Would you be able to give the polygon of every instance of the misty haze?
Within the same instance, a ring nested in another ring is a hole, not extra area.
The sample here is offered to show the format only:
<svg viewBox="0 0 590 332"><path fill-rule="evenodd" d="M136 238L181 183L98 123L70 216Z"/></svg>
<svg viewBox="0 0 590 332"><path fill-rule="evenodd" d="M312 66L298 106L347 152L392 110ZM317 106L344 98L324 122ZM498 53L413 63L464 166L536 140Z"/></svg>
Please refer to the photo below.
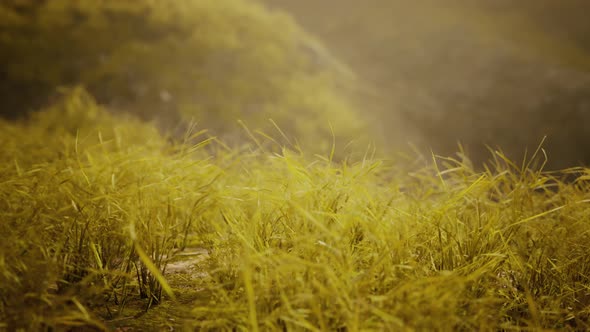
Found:
<svg viewBox="0 0 590 332"><path fill-rule="evenodd" d="M380 0L356 1L310 1L268 0L270 6L286 10L309 31L318 35L338 58L350 65L363 85L363 110L374 117L387 142L391 144L411 142L444 155L453 154L461 142L471 158L481 162L491 156L484 146L499 147L517 160L523 158L525 149L535 150L545 135L547 139L543 146L548 152L550 165L553 169L590 163L590 154L587 144L590 138L590 22L586 15L590 8L588 2L577 0L553 1L549 0L505 1L384 1Z"/></svg>
<svg viewBox="0 0 590 332"><path fill-rule="evenodd" d="M288 15L310 35L297 42L296 55L287 56L283 65L255 59L285 42L273 37L249 33L248 49L234 51L230 45L198 55L180 36L174 49L137 52L131 47L139 42L147 47L165 44L159 37L164 32L152 27L139 15L127 22L116 23L127 14L106 16L125 32L111 40L100 37L109 33L87 23L83 14L70 18L71 30L62 25L61 47L45 37L56 49L38 42L26 46L12 42L10 34L25 32L5 26L0 92L3 115L10 118L41 107L58 85L83 84L104 104L120 109L141 108L139 115L146 119L157 118L176 129L187 117L177 113L190 114L203 128L234 132L235 119L243 119L256 126L270 117L289 128L293 122L316 122L295 125L306 130L293 130L296 136L307 136L309 131L329 133L330 121L337 122L330 114L338 106L297 87L276 86L297 77L329 72L331 80L332 88L321 88L350 104L362 125L331 123L344 133L343 145L360 135L377 144L381 152L417 147L421 153L454 156L460 145L477 165L491 158L490 149L500 149L514 160L523 160L525 149L532 153L546 136L542 147L548 152L548 168L562 168L589 163L590 155L586 146L590 135L586 125L590 115L590 42L588 38L590 26L584 15L589 6L581 0L549 1L520 1L515 5L509 1L379 1L311 1L267 0L267 6L285 12L285 17L264 23L281 31L281 21L289 21ZM26 9L28 1L16 2L12 6L29 16L38 9ZM80 38L98 38L87 46ZM362 134L351 134L350 128L361 128ZM291 67L291 73L285 74L282 66ZM284 34L293 33L287 23ZM300 64L304 57L312 66ZM299 74L294 70L317 72ZM223 94L209 92L225 89ZM32 25L27 33L36 33ZM290 94L286 102L281 94ZM86 30L87 36L77 36Z"/></svg>

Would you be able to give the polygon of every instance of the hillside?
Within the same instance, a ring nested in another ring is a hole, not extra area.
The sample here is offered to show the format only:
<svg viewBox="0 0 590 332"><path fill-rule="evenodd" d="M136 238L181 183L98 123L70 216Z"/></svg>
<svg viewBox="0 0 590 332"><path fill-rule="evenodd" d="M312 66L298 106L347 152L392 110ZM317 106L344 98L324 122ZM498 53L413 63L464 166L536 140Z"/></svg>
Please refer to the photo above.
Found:
<svg viewBox="0 0 590 332"><path fill-rule="evenodd" d="M590 133L584 124L590 120L590 53L588 39L590 28L584 15L588 10L588 2L577 0L555 1L416 1L412 2L375 0L363 1L312 1L270 0L265 3L293 14L297 21L321 38L331 49L357 72L366 87L361 93L366 101L366 112L373 111L375 120L387 142L396 149L408 142L416 144L422 151L434 151L443 155L453 154L459 141L476 162L487 161L489 153L485 145L501 148L514 159L522 159L525 149L534 150L543 137L548 135L545 146L550 158L549 168L560 168L590 163L587 145Z"/></svg>

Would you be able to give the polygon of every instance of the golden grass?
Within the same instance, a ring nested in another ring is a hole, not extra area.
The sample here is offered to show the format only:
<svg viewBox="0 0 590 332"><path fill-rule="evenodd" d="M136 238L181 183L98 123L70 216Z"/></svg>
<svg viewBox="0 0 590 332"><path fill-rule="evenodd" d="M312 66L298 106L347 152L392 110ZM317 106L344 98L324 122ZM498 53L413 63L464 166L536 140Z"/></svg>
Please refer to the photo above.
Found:
<svg viewBox="0 0 590 332"><path fill-rule="evenodd" d="M391 161L367 158L335 162L329 157L310 157L284 148L282 153L265 152L254 145L244 148L223 148L212 140L200 145L170 143L149 125L107 114L83 91L75 88L61 102L23 123L0 122L2 146L0 170L0 235L0 327L9 330L67 330L77 326L105 329L139 298L146 309L160 303L190 312L188 317L176 325L189 329L211 330L410 331L467 331L588 329L590 309L590 224L589 169L572 169L557 173L543 172L537 163L517 165L497 153L485 172L473 171L468 162L438 157L435 165L411 166L401 158ZM199 275L181 286L166 277L166 263L187 245L205 248L210 254L196 265ZM189 291L195 297L190 301L180 300ZM174 292L177 301L164 293Z"/></svg>

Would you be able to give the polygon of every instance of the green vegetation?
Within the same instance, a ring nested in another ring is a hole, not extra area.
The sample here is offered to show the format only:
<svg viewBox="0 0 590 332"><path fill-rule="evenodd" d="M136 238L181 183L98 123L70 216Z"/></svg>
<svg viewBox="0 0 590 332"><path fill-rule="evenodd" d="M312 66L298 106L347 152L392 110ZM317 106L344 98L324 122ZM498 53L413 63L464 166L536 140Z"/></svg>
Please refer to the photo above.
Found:
<svg viewBox="0 0 590 332"><path fill-rule="evenodd" d="M466 162L440 158L435 166L417 167L404 160L384 161L369 159L336 163L330 160L330 152L312 159L285 148L279 155L260 149L232 150L210 139L198 144L168 143L153 126L104 112L82 88L68 91L60 102L25 121L2 123L0 189L2 221L0 228L0 323L7 330L67 330L77 326L100 329L131 326L144 330L171 326L209 330L236 328L240 330L448 330L587 329L590 312L590 258L587 254L590 241L589 169L571 169L561 174L579 175L575 181L562 182L557 175L538 171L535 162L518 166L496 154L496 162L484 172L474 172ZM201 257L180 270L171 266L187 260L189 248L199 248ZM197 134L186 133L186 142L194 142Z"/></svg>
<svg viewBox="0 0 590 332"><path fill-rule="evenodd" d="M201 128L234 143L245 137L234 137L240 128L235 119L242 119L252 131L275 129L271 119L278 124L289 138L297 137L308 150L324 144L322 138L332 138L330 123L338 139L344 142L360 135L363 122L346 100L346 86L353 84L350 74L313 39L292 22L287 15L267 11L262 6L243 0L195 1L103 1L85 0L25 1L9 0L0 5L0 76L0 95L4 112L21 113L44 104L53 95L56 88L63 85L84 85L101 104L109 105L115 111L125 110L146 119L155 119L160 127L174 135L183 132L187 122L194 121Z"/></svg>

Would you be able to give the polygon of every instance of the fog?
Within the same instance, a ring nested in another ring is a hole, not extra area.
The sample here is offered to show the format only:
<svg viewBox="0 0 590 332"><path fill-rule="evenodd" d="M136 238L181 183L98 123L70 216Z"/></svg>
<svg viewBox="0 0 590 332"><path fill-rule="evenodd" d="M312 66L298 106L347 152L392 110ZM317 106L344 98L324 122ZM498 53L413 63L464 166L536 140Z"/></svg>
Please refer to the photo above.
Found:
<svg viewBox="0 0 590 332"><path fill-rule="evenodd" d="M358 91L361 110L379 127L382 137L394 148L412 143L422 151L430 151L444 155L452 155L461 143L472 159L478 163L490 158L487 147L500 148L517 161L522 159L526 148L531 153L546 135L543 146L549 156L548 168L560 168L590 163L590 54L590 22L587 18L590 3L582 0L460 1L344 0L265 0L271 8L287 11L302 26L320 38L334 55L351 67L362 87Z"/></svg>
<svg viewBox="0 0 590 332"><path fill-rule="evenodd" d="M50 103L57 86L81 85L112 112L126 110L148 120L159 118L161 127L186 129L177 123L196 118L201 126L228 140L236 131L236 119L244 119L255 129L277 131L267 120L272 117L291 138L306 139L310 146L318 146L319 137L327 138L324 148L312 152L326 152L331 144L331 124L336 128L340 147L364 135L377 142L381 155L410 148L425 154L455 155L462 148L477 166L491 157L490 150L503 150L512 160L521 161L526 151L530 155L542 142L548 157L548 168L555 169L590 163L590 131L587 125L590 117L590 3L585 0L415 0L274 0L149 2L89 1L30 1L10 0L0 4L0 117L14 118ZM249 137L237 134L232 140L241 143ZM272 13L257 5L261 1Z"/></svg>

